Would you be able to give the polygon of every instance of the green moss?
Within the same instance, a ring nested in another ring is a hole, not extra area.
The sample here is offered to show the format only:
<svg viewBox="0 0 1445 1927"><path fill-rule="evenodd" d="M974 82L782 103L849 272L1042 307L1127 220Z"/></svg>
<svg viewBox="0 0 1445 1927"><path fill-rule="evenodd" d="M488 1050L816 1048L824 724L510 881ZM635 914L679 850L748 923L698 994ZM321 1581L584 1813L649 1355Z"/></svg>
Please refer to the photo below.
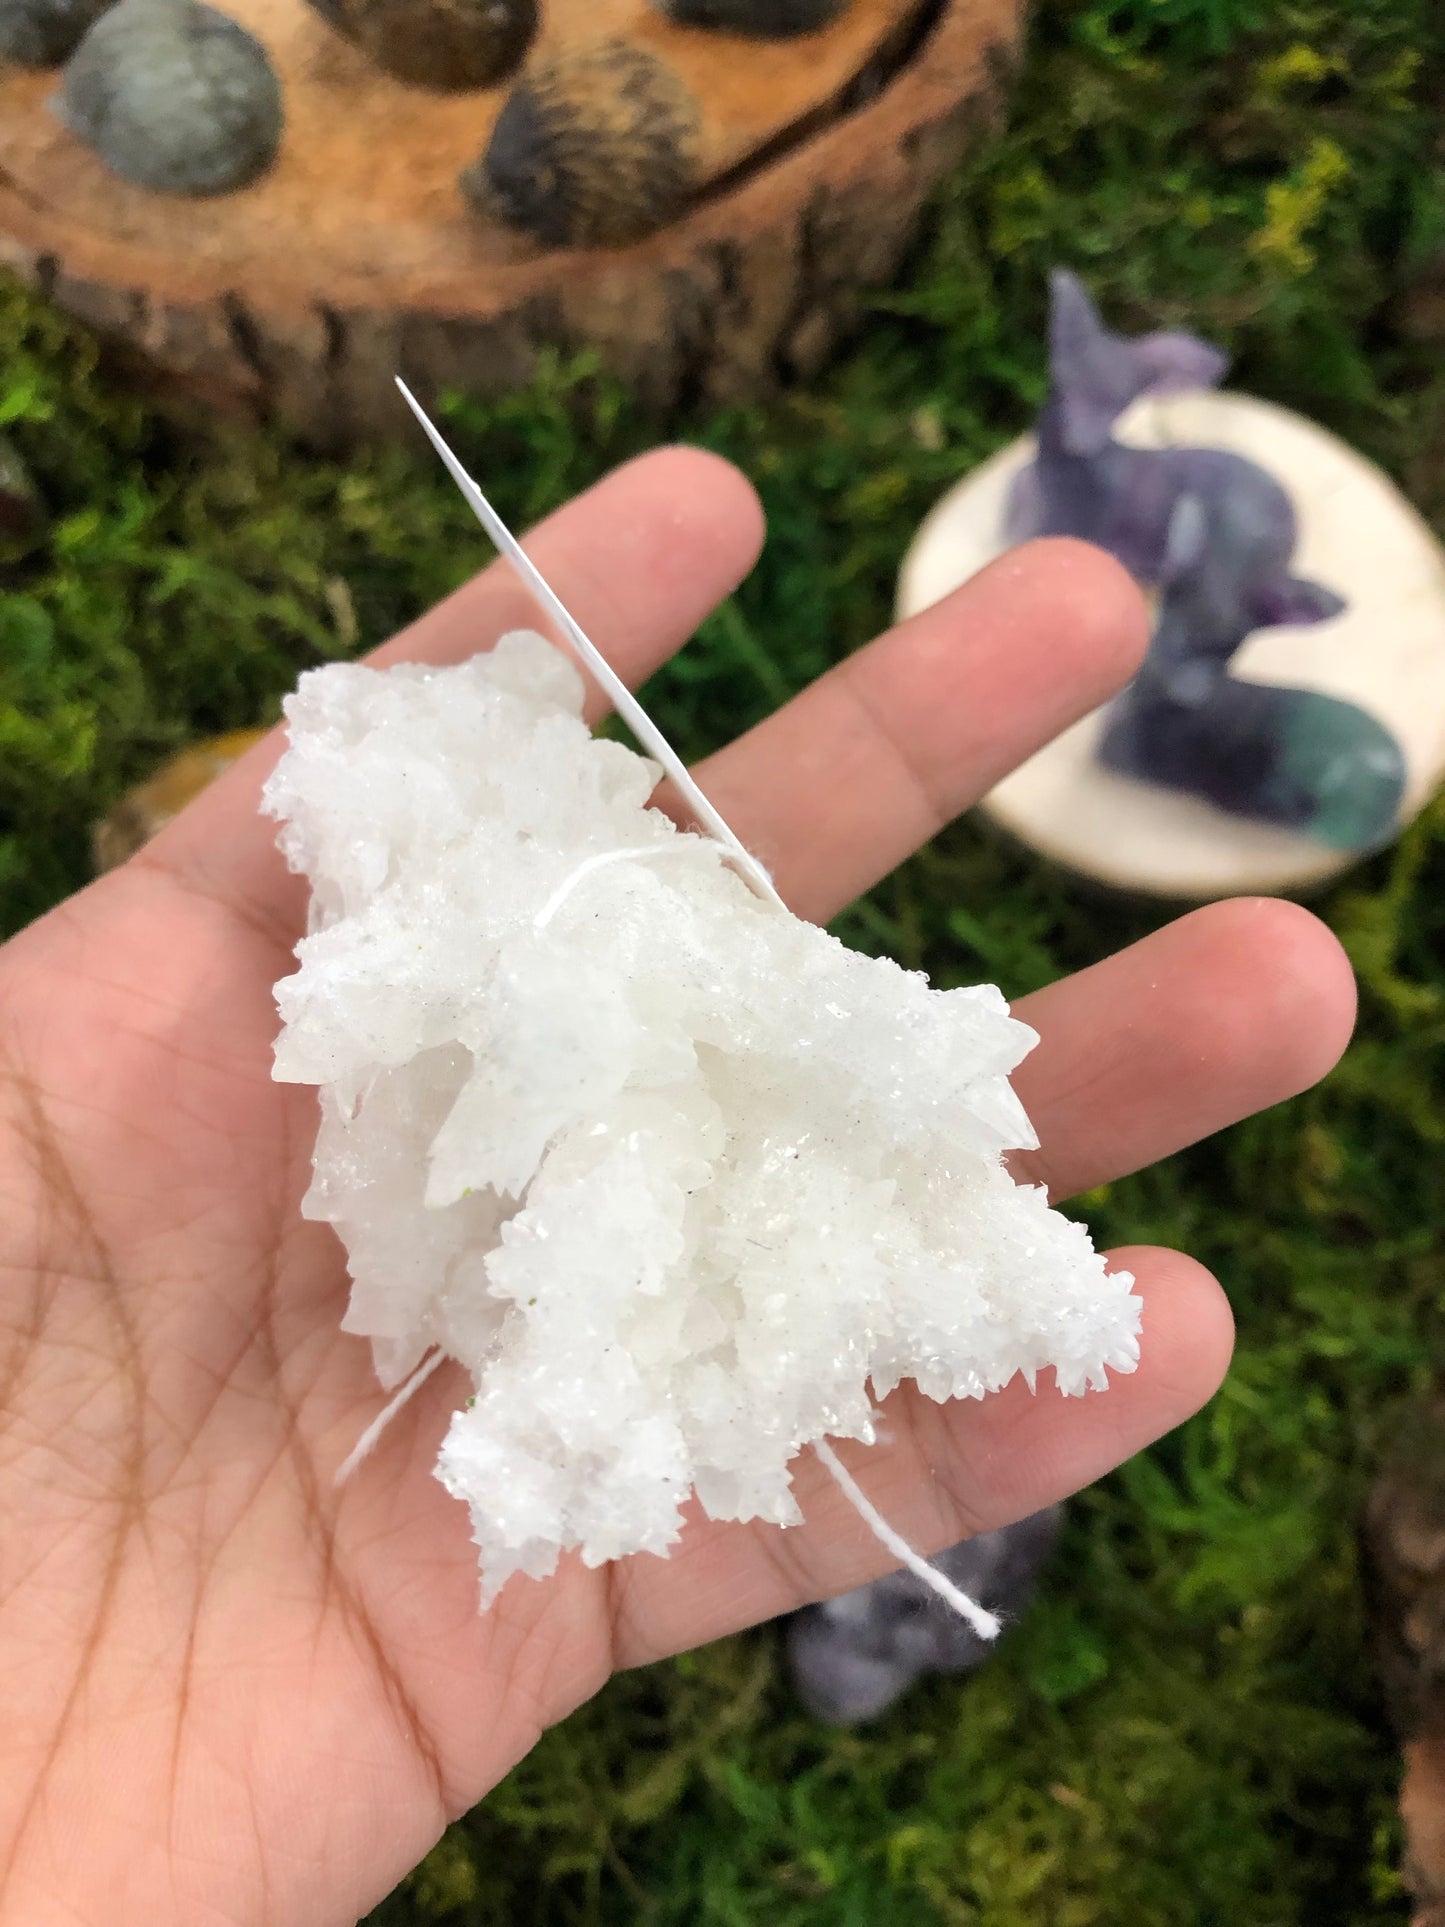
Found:
<svg viewBox="0 0 1445 1927"><path fill-rule="evenodd" d="M1240 1319L1240 1357L1225 1393L1197 1421L1077 1503L1048 1600L981 1677L924 1694L865 1736L831 1736L797 1715L768 1630L617 1682L544 1744L375 1916L377 1927L590 1922L866 1927L1380 1927L1407 1917L1393 1869L1395 1761L1366 1655L1353 1520L1396 1402L1427 1375L1444 1342L1445 804L1322 903L1363 979L1361 1032L1343 1068L1317 1093L1084 1202L1102 1237L1183 1244L1220 1270ZM906 537L943 485L1023 426L1042 389L1043 274L1055 260L1079 265L1122 326L1188 323L1231 347L1240 384L1319 418L1385 464L1437 520L1445 516L1445 372L1395 325L1408 279L1445 241L1445 24L1433 0L1045 0L1006 131L947 184L909 268L826 379L786 405L666 424L739 460L764 493L773 533L760 570L649 692L663 720L692 751L730 735L882 625ZM0 613L0 918L12 928L84 879L87 824L119 790L186 738L265 715L304 664L377 639L471 570L481 551L466 511L419 450L338 466L142 407L97 367L84 335L12 289L0 293L0 420L51 503L51 534L6 566ZM839 928L952 981L986 974L1017 993L1144 931L1154 913L1099 901L965 822L886 883ZM537 514L658 432L584 362L549 364L529 391L495 407L455 401L450 426L516 520Z"/></svg>

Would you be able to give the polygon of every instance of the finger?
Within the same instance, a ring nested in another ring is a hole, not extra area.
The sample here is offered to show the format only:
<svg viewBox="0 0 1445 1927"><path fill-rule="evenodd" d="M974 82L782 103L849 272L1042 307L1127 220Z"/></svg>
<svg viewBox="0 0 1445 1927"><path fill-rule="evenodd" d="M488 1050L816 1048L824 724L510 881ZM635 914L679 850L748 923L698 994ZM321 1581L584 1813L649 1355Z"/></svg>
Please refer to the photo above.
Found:
<svg viewBox="0 0 1445 1927"><path fill-rule="evenodd" d="M1138 590L1118 564L1091 545L1048 539L1004 556L945 599L849 658L758 727L699 766L697 779L735 830L772 870L783 898L801 915L823 922L881 878L1024 759L1118 689L1135 672L1147 639L1147 616Z"/></svg>
<svg viewBox="0 0 1445 1927"><path fill-rule="evenodd" d="M1335 1064L1348 1042L1355 1017L1355 984L1347 958L1327 928L1301 907L1281 901L1242 899L1201 909L1088 970L1022 1000L1015 1013L1039 1032L1041 1042L1015 1075L1014 1085L1038 1131L1042 1149L1009 1160L1020 1180L1043 1183L1059 1199L1134 1171L1313 1085Z"/></svg>
<svg viewBox="0 0 1445 1927"><path fill-rule="evenodd" d="M1211 1274L1175 1251L1141 1247L1115 1253L1112 1262L1133 1273L1145 1304L1140 1364L1135 1374L1114 1378L1106 1391L1064 1400L1044 1378L1035 1394L1020 1380L984 1400L935 1403L905 1384L883 1406L888 1438L874 1448L840 1444L839 1455L880 1514L926 1556L977 1532L996 1529L1057 1502L1101 1477L1192 1415L1214 1394L1227 1369L1234 1331L1228 1303ZM868 1582L893 1564L812 1453L802 1454L794 1482L806 1524L786 1530L758 1524L713 1526L696 1517L668 1562L637 1556L616 1567L612 1589L618 1664L638 1666Z"/></svg>
<svg viewBox="0 0 1445 1927"><path fill-rule="evenodd" d="M528 552L625 681L639 682L670 656L752 567L762 542L762 509L748 482L730 464L699 449L662 449L627 464L546 520L527 539ZM275 849L275 826L258 815L259 790L281 750L280 732L275 731L200 796L142 852L139 861L177 875L191 887L223 900L289 947L300 921L305 888L287 873ZM367 660L382 668L401 660L445 664L489 648L508 628L544 626L539 612L509 567L499 560ZM589 709L594 721L605 707L594 687Z"/></svg>
<svg viewBox="0 0 1445 1927"><path fill-rule="evenodd" d="M761 505L750 483L731 463L702 449L670 446L630 461L548 518L525 538L527 553L623 681L635 687L667 660L753 567L762 546L764 527ZM486 649L511 628L552 631L542 612L510 565L499 559L365 659L380 669L401 662L453 663ZM598 721L610 706L589 676L589 720Z"/></svg>

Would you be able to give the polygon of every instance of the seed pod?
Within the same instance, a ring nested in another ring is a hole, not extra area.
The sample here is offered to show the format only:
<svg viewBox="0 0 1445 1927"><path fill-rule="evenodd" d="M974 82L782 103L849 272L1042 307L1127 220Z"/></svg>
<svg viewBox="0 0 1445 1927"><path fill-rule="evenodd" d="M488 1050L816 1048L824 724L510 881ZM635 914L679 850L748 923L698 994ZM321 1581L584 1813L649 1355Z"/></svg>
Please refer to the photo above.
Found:
<svg viewBox="0 0 1445 1927"><path fill-rule="evenodd" d="M35 68L59 66L70 57L91 25L113 0L0 0L0 60Z"/></svg>
<svg viewBox="0 0 1445 1927"><path fill-rule="evenodd" d="M223 193L246 185L263 173L275 157L284 124L280 88L267 54L258 41L233 19L193 0L121 0L92 26L65 72L56 110L63 122L121 178L156 191L199 196Z"/></svg>
<svg viewBox="0 0 1445 1927"><path fill-rule="evenodd" d="M403 82L440 91L462 91L495 85L520 64L537 29L538 0L310 0L311 5L340 33L360 47L382 71Z"/></svg>
<svg viewBox="0 0 1445 1927"><path fill-rule="evenodd" d="M851 0L654 0L661 11L677 24L766 39L783 39L814 32L832 23L845 12Z"/></svg>
<svg viewBox="0 0 1445 1927"><path fill-rule="evenodd" d="M640 239L675 219L687 205L697 178L700 117L696 102L675 74L658 59L622 41L611 39L570 47L534 64L520 79L499 118L485 156L461 177L462 190L479 210L551 247L621 246Z"/></svg>

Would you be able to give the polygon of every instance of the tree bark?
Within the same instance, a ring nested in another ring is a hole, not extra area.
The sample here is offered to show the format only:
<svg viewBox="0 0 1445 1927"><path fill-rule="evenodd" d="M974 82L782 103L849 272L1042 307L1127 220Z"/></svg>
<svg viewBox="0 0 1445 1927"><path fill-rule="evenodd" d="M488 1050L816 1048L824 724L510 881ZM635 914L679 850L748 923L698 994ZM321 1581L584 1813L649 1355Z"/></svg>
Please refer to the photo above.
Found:
<svg viewBox="0 0 1445 1927"><path fill-rule="evenodd" d="M1365 1525L1365 1540L1378 1662L1392 1720L1403 1742L1404 1766L1400 1803L1405 1835L1404 1881L1416 1904L1412 1927L1445 1927L1445 1387L1406 1412L1392 1458L1371 1492Z"/></svg>
<svg viewBox="0 0 1445 1927"><path fill-rule="evenodd" d="M289 128L276 169L251 189L209 202L178 202L116 181L47 112L56 77L19 72L0 79L0 261L109 339L136 351L179 386L284 419L320 446L342 447L405 427L390 377L400 372L425 397L447 387L494 395L526 382L542 349L591 347L650 404L749 398L816 367L856 316L860 292L895 272L927 194L998 100L1001 74L1017 45L1024 0L857 0L836 26L794 43L756 43L674 27L641 0L554 0L549 32L557 38L569 18L615 28L669 61L704 106L704 180L690 213L671 227L621 251L541 251L468 212L454 183L485 144L506 90L440 97L387 80L297 0L225 0L269 47L285 85Z"/></svg>

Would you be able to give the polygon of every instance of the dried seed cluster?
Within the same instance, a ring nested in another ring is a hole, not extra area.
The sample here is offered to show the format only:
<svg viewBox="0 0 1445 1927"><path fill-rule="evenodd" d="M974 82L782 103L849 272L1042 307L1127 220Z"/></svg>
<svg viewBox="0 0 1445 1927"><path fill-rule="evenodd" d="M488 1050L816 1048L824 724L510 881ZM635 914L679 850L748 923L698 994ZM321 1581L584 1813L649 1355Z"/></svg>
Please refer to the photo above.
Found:
<svg viewBox="0 0 1445 1927"><path fill-rule="evenodd" d="M695 186L701 116L696 102L674 73L656 57L615 38L566 49L535 63L517 84L499 119L484 157L462 177L462 188L474 206L545 245L557 247L619 246L634 242L672 221L683 211Z"/></svg>
<svg viewBox="0 0 1445 1927"><path fill-rule="evenodd" d="M309 0L315 9L330 25L365 51L378 67L400 81L439 91L454 92L485 88L499 83L521 63L539 24L537 0Z"/></svg>

